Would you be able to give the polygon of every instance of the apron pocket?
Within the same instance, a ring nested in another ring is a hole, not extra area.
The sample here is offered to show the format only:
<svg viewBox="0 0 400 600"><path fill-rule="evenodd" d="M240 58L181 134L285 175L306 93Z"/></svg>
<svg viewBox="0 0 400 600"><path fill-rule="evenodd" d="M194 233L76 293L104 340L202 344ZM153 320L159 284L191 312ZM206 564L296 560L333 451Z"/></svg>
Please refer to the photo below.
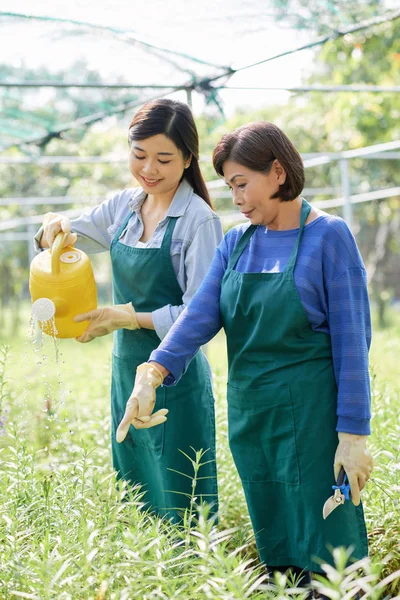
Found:
<svg viewBox="0 0 400 600"><path fill-rule="evenodd" d="M300 472L296 441L296 433L292 402L289 387L285 385L277 385L269 384L261 387L241 389L228 384L228 414L229 442L232 454L240 477L243 482L273 482L294 485L300 485Z"/></svg>

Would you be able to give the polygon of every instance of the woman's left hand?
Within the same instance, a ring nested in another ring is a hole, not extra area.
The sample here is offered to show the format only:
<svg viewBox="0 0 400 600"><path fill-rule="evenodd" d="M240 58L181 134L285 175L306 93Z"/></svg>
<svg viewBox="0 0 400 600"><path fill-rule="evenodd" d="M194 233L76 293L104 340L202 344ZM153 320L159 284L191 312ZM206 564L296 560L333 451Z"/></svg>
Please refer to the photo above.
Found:
<svg viewBox="0 0 400 600"><path fill-rule="evenodd" d="M156 400L156 389L163 382L164 377L160 371L155 366L150 363L142 363L137 369L134 388L126 406L125 414L117 430L116 437L118 443L121 443L125 438L131 424L137 429L149 428L160 424L166 421L166 415L169 409L161 409L152 415Z"/></svg>
<svg viewBox="0 0 400 600"><path fill-rule="evenodd" d="M133 330L140 328L132 302L124 305L116 305L108 307L100 308L75 316L73 320L78 323L85 321L90 322L87 328L81 336L75 339L83 344L89 342L98 337L100 337L122 328Z"/></svg>
<svg viewBox="0 0 400 600"><path fill-rule="evenodd" d="M364 436L340 432L338 433L339 441L335 456L334 465L335 478L336 480L342 466L347 474L350 486L352 501L357 507L360 503L360 492L364 487L369 478L373 468L373 459L366 445L368 436Z"/></svg>

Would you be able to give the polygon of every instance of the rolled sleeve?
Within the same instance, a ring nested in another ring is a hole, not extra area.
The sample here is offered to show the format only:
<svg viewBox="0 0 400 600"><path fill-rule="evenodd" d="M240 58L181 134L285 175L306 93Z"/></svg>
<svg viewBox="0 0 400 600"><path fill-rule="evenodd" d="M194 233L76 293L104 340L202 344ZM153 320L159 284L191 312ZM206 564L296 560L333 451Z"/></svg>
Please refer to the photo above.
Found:
<svg viewBox="0 0 400 600"><path fill-rule="evenodd" d="M163 307L152 312L152 318L154 327L157 334L161 341L167 334L169 330L178 318L186 306L183 304L179 306L167 305Z"/></svg>
<svg viewBox="0 0 400 600"><path fill-rule="evenodd" d="M33 239L33 243L34 247L36 253L39 253L46 249L42 248L41 249L40 242L43 234L44 228L45 227L41 226L37 233L35 235Z"/></svg>
<svg viewBox="0 0 400 600"><path fill-rule="evenodd" d="M113 235L116 231L117 224L114 223L115 215L115 197L113 196L103 202L98 206L82 215L77 219L72 220L71 225L71 230L78 235L75 246L89 254L93 254L103 252L109 250Z"/></svg>
<svg viewBox="0 0 400 600"><path fill-rule="evenodd" d="M214 258L216 250L223 238L222 226L218 217L214 215L200 223L190 245L187 250L185 258L185 264L187 283L186 289L183 295L183 304L187 306L199 288Z"/></svg>
<svg viewBox="0 0 400 600"><path fill-rule="evenodd" d="M94 208L86 212L78 218L71 221L71 232L77 233L77 240L74 246L89 254L93 254L109 250L113 236L118 228L118 223L114 223L115 215L115 205L117 197L114 195ZM35 235L33 241L35 250L37 253L43 250L40 246L40 241L43 234L43 225Z"/></svg>

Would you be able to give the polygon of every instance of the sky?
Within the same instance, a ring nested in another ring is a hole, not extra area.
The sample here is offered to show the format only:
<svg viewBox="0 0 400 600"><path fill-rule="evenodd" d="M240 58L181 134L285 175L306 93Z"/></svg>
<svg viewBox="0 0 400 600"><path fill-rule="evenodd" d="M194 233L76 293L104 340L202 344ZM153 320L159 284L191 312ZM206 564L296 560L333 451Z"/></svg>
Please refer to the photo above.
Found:
<svg viewBox="0 0 400 600"><path fill-rule="evenodd" d="M134 35L150 43L184 53L218 65L242 66L301 45L313 39L312 34L291 29L288 22L277 22L266 0L193 0L149 0L140 2L133 0L68 0L0 0L0 10L18 13L44 15L130 30ZM32 67L44 65L51 69L64 68L80 57L86 60L90 68L100 72L107 81L112 82L120 76L133 83L178 83L187 80L187 74L179 75L176 70L113 35L92 30L90 34L67 36L60 33L76 28L32 21L18 22L14 20L0 26L2 44L1 61L16 66L23 64ZM309 51L303 51L286 58L281 58L267 64L238 73L230 79L230 86L292 86L300 84L303 76L311 70L313 54ZM238 106L254 107L285 101L289 93L280 91L232 91L221 91L226 115L233 113ZM204 110L203 98L193 95L193 108L195 113ZM213 68L197 64L196 72L204 76L216 72Z"/></svg>

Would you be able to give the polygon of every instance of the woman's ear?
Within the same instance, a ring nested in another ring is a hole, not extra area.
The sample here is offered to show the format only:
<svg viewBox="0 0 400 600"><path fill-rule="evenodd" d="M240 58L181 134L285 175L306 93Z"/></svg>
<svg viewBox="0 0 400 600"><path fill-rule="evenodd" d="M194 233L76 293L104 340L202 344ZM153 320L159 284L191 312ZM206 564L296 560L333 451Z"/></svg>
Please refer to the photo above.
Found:
<svg viewBox="0 0 400 600"><path fill-rule="evenodd" d="M286 179L286 172L284 168L281 164L277 159L275 159L272 168L277 180L278 185L282 185L285 183Z"/></svg>
<svg viewBox="0 0 400 600"><path fill-rule="evenodd" d="M186 169L190 166L192 159L192 155L190 155L190 156L185 162L184 168Z"/></svg>

